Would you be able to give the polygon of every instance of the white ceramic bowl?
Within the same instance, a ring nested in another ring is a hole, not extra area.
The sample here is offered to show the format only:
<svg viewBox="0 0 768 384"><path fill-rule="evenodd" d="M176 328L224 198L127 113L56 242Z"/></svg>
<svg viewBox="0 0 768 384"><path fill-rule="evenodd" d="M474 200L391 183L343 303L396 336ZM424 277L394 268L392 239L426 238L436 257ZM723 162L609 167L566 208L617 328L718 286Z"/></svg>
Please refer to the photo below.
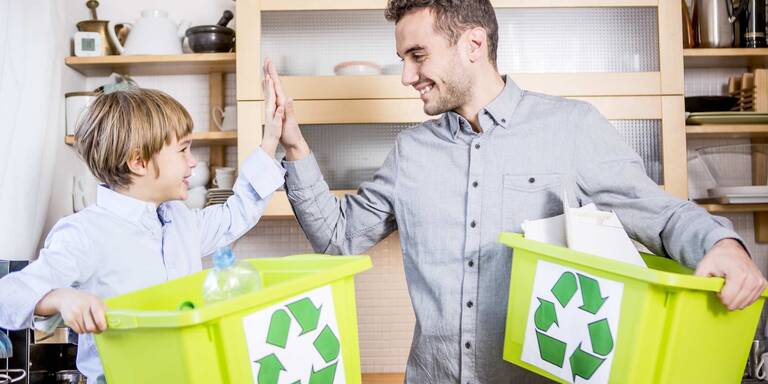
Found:
<svg viewBox="0 0 768 384"><path fill-rule="evenodd" d="M375 63L364 61L350 61L337 64L334 68L334 73L339 76L372 75L377 75L381 74L381 67Z"/></svg>
<svg viewBox="0 0 768 384"><path fill-rule="evenodd" d="M400 63L390 64L386 65L382 67L382 73L388 75L398 75L402 74L403 70L403 64L401 61Z"/></svg>
<svg viewBox="0 0 768 384"><path fill-rule="evenodd" d="M192 188L188 190L188 194L187 199L183 202L190 208L202 208L205 204L207 192L207 189L203 187L195 187L197 188Z"/></svg>
<svg viewBox="0 0 768 384"><path fill-rule="evenodd" d="M204 187L208 182L210 178L210 172L208 164L206 161L199 161L195 167L191 170L191 175L188 179L189 189L200 187Z"/></svg>

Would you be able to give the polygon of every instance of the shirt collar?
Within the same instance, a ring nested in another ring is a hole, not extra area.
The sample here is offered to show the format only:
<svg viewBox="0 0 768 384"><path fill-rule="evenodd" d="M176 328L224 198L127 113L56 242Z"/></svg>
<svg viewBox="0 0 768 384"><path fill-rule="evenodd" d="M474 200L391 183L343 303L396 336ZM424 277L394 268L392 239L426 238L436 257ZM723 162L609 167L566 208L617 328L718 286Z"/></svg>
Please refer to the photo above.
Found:
<svg viewBox="0 0 768 384"><path fill-rule="evenodd" d="M482 109L477 113L481 114L486 113L493 119L495 123L506 129L511 122L513 114L522 97L522 90L515 84L513 80L504 74L503 78L505 85L500 94ZM454 111L450 111L445 113L443 118L450 130L452 137L456 138L461 126L461 120L465 120L462 116Z"/></svg>
<svg viewBox="0 0 768 384"><path fill-rule="evenodd" d="M162 204L158 207L153 203L144 201L119 193L102 184L97 187L97 205L121 217L134 222L141 223L143 217L149 217L159 221L163 224L170 222L165 204Z"/></svg>
<svg viewBox="0 0 768 384"><path fill-rule="evenodd" d="M522 97L522 91L508 76L504 75L505 86L500 94L493 100L489 104L485 106L484 111L487 112L496 123L504 128L507 128L511 122L513 114Z"/></svg>

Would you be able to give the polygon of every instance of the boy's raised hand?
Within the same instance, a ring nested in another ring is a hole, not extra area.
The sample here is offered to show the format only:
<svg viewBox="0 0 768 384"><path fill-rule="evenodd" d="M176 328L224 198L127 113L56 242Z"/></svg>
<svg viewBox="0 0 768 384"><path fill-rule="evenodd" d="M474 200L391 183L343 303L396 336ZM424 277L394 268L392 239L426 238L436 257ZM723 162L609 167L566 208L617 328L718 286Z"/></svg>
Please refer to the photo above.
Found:
<svg viewBox="0 0 768 384"><path fill-rule="evenodd" d="M71 288L60 288L52 291L45 295L38 303L35 309L35 314L45 316L49 316L59 313L67 326L74 330L77 334L90 333L100 333L108 328L105 315L106 311L106 307L101 299L89 293Z"/></svg>
<svg viewBox="0 0 768 384"><path fill-rule="evenodd" d="M284 118L282 128L282 133L280 137L280 142L285 149L287 160L292 161L299 160L309 155L310 150L300 130L297 118L295 113L293 100L287 96L282 86L279 76L275 67L271 60L267 59L264 65L264 77L270 79L273 86L274 98L278 108L284 107ZM267 94L265 91L265 99Z"/></svg>
<svg viewBox="0 0 768 384"><path fill-rule="evenodd" d="M284 115L285 107L277 104L277 97L275 88L275 84L268 72L267 67L272 62L267 58L264 63L262 86L265 99L265 109L264 132L263 138L261 146L264 151L273 158L278 144L280 142L283 130L284 120Z"/></svg>

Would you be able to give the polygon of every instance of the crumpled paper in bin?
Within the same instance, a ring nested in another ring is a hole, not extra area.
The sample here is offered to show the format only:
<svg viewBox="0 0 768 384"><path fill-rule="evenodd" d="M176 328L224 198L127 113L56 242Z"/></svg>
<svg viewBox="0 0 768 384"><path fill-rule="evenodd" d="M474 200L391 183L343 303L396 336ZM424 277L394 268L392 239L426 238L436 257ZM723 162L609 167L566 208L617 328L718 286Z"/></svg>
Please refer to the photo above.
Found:
<svg viewBox="0 0 768 384"><path fill-rule="evenodd" d="M648 252L646 248L630 239L615 213L598 210L593 203L579 208L570 208L564 204L564 214L548 218L535 220L526 220L521 224L525 237L529 239L570 248L574 250L640 266L647 267L638 250ZM562 202L567 202L566 194L564 190Z"/></svg>

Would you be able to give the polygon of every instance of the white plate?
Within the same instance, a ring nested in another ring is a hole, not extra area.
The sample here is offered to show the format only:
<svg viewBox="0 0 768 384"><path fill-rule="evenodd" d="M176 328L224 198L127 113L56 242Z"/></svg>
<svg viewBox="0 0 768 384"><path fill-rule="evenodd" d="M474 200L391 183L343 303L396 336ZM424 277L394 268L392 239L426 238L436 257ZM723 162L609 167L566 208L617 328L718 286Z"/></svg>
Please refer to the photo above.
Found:
<svg viewBox="0 0 768 384"><path fill-rule="evenodd" d="M698 112L687 115L686 123L695 125L698 124L764 124L768 123L768 113L760 112Z"/></svg>

